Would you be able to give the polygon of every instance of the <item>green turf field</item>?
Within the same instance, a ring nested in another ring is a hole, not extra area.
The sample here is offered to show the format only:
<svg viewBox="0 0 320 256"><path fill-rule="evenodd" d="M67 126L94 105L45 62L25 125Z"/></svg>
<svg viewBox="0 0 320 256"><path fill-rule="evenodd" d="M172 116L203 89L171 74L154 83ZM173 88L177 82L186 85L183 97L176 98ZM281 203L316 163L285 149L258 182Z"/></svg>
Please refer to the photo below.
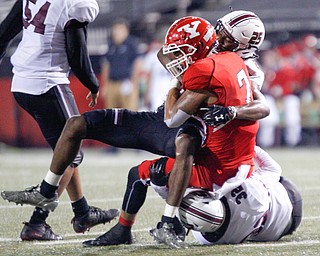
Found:
<svg viewBox="0 0 320 256"><path fill-rule="evenodd" d="M86 248L81 245L82 241L94 238L107 231L115 222L95 227L85 234L75 234L70 223L71 218L73 217L71 207L66 194L61 195L59 207L49 217L47 221L52 227L55 232L61 234L65 240L54 242L21 242L19 237L23 221L28 221L33 210L30 206L19 206L0 199L0 255L58 255L147 255L157 256L168 255L243 255L247 256L266 255L320 255L320 167L320 148L303 148L291 149L280 148L267 150L283 167L283 174L295 182L302 191L304 202L304 215L301 226L295 234L284 238L277 242L271 243L247 243L239 245L200 246L195 244L191 234L186 238L190 248L175 250L156 244L148 234L148 230L156 225L164 209L164 202L150 188L146 202L136 220L133 230L135 240L134 244L117 246L94 248ZM101 151L85 149L85 159L81 167L82 187L90 204L102 208L120 208L127 178L127 173L130 167L138 164L145 159L151 159L156 156L142 152L124 150L114 155L105 153ZM47 172L52 154L48 149L35 150L2 149L0 153L0 190L8 190L23 189L29 186L38 184Z"/></svg>

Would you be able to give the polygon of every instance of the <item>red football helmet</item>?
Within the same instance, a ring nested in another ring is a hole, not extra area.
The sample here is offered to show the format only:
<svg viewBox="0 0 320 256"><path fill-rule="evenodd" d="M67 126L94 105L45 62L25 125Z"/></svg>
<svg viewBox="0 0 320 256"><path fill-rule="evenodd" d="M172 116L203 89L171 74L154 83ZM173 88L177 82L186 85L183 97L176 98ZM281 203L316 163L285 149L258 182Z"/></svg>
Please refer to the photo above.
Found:
<svg viewBox="0 0 320 256"><path fill-rule="evenodd" d="M163 46L163 54L171 61L165 64L167 69L176 79L193 63L199 59L205 58L210 52L216 40L216 34L213 26L206 20L200 17L188 16L177 20L171 25L167 32L165 39L165 43Z"/></svg>

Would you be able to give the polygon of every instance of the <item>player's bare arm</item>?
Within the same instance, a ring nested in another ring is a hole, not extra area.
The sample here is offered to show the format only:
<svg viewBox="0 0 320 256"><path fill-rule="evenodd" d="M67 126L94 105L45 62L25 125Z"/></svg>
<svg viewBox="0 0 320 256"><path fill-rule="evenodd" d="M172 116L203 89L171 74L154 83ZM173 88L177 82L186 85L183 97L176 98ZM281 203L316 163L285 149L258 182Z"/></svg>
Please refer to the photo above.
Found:
<svg viewBox="0 0 320 256"><path fill-rule="evenodd" d="M253 89L253 93L254 99L253 101L243 106L236 106L236 114L237 112L236 118L239 119L254 120L252 121L258 120L264 118L270 114L270 110L265 99L264 95L257 89Z"/></svg>
<svg viewBox="0 0 320 256"><path fill-rule="evenodd" d="M203 91L195 91L187 90L183 92L179 98L179 94L178 89L170 89L166 104L166 112L165 121L168 127L177 127L183 124L189 117L197 112L202 104L207 101L210 96L207 92Z"/></svg>

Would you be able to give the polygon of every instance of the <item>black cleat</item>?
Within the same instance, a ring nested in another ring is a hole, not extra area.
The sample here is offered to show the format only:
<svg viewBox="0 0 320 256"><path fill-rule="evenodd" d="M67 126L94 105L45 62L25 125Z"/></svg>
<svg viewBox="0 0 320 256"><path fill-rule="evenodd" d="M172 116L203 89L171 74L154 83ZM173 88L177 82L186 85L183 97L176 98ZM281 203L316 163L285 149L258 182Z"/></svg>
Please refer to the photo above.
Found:
<svg viewBox="0 0 320 256"><path fill-rule="evenodd" d="M58 240L62 240L61 236L54 233L51 228L47 223L35 224L31 224L27 222L23 222L24 226L20 234L20 238L24 241L30 241L37 240L41 241L48 240L46 241Z"/></svg>
<svg viewBox="0 0 320 256"><path fill-rule="evenodd" d="M36 186L33 186L22 191L3 191L2 190L1 195L4 200L8 200L10 202L14 202L17 204L22 204L20 205L26 204L42 208L43 209L49 211L54 211L58 205L58 196L56 193L55 196L51 198L47 198L41 195L40 192L39 185Z"/></svg>
<svg viewBox="0 0 320 256"><path fill-rule="evenodd" d="M131 227L127 227L122 225L118 223L113 227L112 227L109 231L93 240L88 240L82 243L83 245L87 247L96 246L107 246L125 244L132 244L133 238L132 239Z"/></svg>
<svg viewBox="0 0 320 256"><path fill-rule="evenodd" d="M183 226L180 221L177 217L175 217L173 222L174 228L173 228L175 232L175 233L180 240L185 241L186 234L186 230Z"/></svg>
<svg viewBox="0 0 320 256"><path fill-rule="evenodd" d="M83 233L86 231L90 230L90 228L96 225L100 224L104 224L110 221L119 216L119 211L120 210L116 209L103 210L99 208L91 206L89 206L89 211L86 215L79 217L74 217L71 221L72 225L73 223L73 228L76 233Z"/></svg>

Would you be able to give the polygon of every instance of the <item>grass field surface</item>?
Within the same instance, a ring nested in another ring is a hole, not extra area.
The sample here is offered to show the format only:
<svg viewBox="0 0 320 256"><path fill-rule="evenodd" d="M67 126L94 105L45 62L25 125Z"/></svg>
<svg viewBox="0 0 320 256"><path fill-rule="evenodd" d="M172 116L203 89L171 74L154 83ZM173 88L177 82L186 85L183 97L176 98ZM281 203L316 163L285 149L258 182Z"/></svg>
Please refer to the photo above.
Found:
<svg viewBox="0 0 320 256"><path fill-rule="evenodd" d="M283 175L294 181L301 190L303 197L303 220L297 232L276 242L268 243L247 243L236 245L201 246L196 244L191 234L186 239L189 245L188 249L169 249L165 246L156 244L147 232L159 221L164 209L164 201L150 189L145 204L137 217L136 222L133 228L134 244L116 246L92 248L84 248L81 243L86 240L95 238L108 230L117 222L115 221L105 225L96 226L84 234L75 234L70 223L73 216L70 203L66 193L61 196L59 207L51 214L47 220L55 232L63 236L64 240L55 242L22 242L19 237L23 221L29 221L34 207L16 205L0 199L0 256L7 255L104 255L150 255L154 256L171 255L244 255L248 256L265 255L320 255L320 165L320 147L290 149L280 148L266 150L279 162L283 169ZM125 189L128 170L133 166L139 164L142 160L155 158L155 155L139 151L123 150L116 154L108 154L100 150L85 149L85 159L80 169L83 189L89 204L103 208L121 208L122 199ZM49 168L51 157L51 151L46 149L31 150L27 149L9 149L0 150L0 190L20 190L32 185L39 184Z"/></svg>

